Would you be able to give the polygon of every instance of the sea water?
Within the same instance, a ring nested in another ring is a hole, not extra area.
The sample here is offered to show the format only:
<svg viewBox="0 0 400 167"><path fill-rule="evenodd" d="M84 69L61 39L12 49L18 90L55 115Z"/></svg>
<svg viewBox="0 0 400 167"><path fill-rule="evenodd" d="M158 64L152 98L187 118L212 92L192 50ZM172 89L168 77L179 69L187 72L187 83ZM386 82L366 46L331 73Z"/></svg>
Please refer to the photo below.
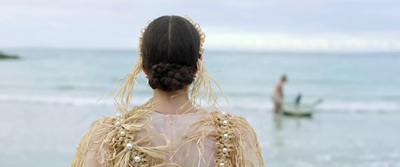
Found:
<svg viewBox="0 0 400 167"><path fill-rule="evenodd" d="M400 53L388 53L378 52L374 53L306 52L255 52L233 51L205 51L203 58L209 72L218 82L230 103L221 98L218 99L223 108L248 119L257 133L266 166L277 167L305 166L316 167L339 167L400 166L400 73ZM99 102L95 101L110 92L118 79L130 71L138 57L136 50L55 49L8 49L2 51L19 55L20 60L0 60L0 166L69 166L79 139L88 128L91 122L102 116L114 115L115 109L111 98L107 97ZM291 103L298 94L302 94L303 103L312 103L319 99L324 99L316 108L312 118L293 118L273 115L270 98L274 86L282 74L288 75L288 82L284 85L285 101ZM142 75L138 78L138 85L134 91L133 104L141 104L151 97L153 91L148 87L146 78Z"/></svg>

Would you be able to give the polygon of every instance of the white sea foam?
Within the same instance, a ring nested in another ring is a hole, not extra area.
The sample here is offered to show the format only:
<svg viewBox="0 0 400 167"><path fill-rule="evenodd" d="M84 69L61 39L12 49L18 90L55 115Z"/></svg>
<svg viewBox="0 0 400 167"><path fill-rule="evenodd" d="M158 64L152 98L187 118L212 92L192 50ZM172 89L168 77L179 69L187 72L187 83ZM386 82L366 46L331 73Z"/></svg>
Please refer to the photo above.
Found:
<svg viewBox="0 0 400 167"><path fill-rule="evenodd" d="M319 106L318 105L318 109L332 111L341 111L362 112L375 112L394 111L400 111L400 102L388 102L384 101L364 102L357 101L345 102L341 102L337 101L335 102L328 102L324 103Z"/></svg>
<svg viewBox="0 0 400 167"><path fill-rule="evenodd" d="M102 105L113 105L112 101L108 99L97 102L98 98L90 97L82 97L60 96L55 96L35 95L1 95L0 98L0 103L25 103L42 105L62 105L77 106L81 106Z"/></svg>
<svg viewBox="0 0 400 167"><path fill-rule="evenodd" d="M112 98L110 97L105 98L98 102L99 97L90 97L68 96L42 95L0 95L0 103L24 103L43 105L57 105L80 106L94 106L99 105L110 106L114 106ZM316 106L316 111L323 112L355 112L364 113L395 112L400 111L400 102L374 101L375 102L363 101L353 101L349 102L343 101L328 101ZM233 110L256 111L263 111L272 109L273 105L270 101L264 99L248 98L234 98L236 99L230 100L229 104L223 103L220 105L224 108ZM132 100L132 105L139 105L143 103L151 97L145 97L134 97L134 100Z"/></svg>

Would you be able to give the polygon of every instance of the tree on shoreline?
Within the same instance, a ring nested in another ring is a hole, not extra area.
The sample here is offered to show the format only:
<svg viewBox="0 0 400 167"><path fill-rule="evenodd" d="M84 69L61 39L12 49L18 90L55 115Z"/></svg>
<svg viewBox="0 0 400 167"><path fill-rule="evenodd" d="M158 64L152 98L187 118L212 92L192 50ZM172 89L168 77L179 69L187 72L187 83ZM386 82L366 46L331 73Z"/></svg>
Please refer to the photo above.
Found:
<svg viewBox="0 0 400 167"><path fill-rule="evenodd" d="M15 55L11 55L5 54L0 51L0 59L19 59L19 57Z"/></svg>

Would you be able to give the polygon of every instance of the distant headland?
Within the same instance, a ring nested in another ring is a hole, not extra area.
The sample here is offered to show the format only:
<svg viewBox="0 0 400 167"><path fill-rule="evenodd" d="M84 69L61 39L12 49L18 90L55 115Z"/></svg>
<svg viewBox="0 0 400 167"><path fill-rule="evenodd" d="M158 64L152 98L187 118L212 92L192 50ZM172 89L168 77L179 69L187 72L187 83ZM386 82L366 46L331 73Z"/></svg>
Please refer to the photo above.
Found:
<svg viewBox="0 0 400 167"><path fill-rule="evenodd" d="M5 54L0 51L0 59L19 59L19 57L15 55L11 55Z"/></svg>

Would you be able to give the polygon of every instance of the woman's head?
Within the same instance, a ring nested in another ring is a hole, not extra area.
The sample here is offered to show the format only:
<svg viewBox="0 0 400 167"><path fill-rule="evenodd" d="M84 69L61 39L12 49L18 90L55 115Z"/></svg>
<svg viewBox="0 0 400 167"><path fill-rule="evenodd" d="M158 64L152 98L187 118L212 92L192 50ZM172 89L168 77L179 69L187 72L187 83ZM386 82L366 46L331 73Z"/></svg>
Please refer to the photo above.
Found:
<svg viewBox="0 0 400 167"><path fill-rule="evenodd" d="M200 25L192 20L187 16L184 18L177 16L163 16L154 20L142 31L142 35L139 39L139 45L138 52L141 57L136 62L134 66L128 74L123 77L127 80L113 90L114 100L117 110L123 113L130 111L130 104L134 87L136 84L136 78L142 70L148 75L149 85L154 89L159 89L165 91L181 90L188 87L192 82L193 84L190 90L190 99L197 107L201 106L200 102L216 107L217 95L212 86L212 81L218 86L222 94L224 94L216 82L208 73L204 63L201 59L201 55L204 50L202 47L205 40L205 35L201 30ZM194 74L198 71L196 79L194 81ZM154 103L148 103L150 107Z"/></svg>
<svg viewBox="0 0 400 167"><path fill-rule="evenodd" d="M179 90L184 88L192 83L194 78L194 74L197 69L196 64L200 56L200 48L201 46L199 34L197 30L189 20L179 16L162 16L151 22L146 29L143 35L141 49L140 47L143 60L143 68L147 75L148 73L149 85L154 89L160 89L164 91L170 91Z"/></svg>

